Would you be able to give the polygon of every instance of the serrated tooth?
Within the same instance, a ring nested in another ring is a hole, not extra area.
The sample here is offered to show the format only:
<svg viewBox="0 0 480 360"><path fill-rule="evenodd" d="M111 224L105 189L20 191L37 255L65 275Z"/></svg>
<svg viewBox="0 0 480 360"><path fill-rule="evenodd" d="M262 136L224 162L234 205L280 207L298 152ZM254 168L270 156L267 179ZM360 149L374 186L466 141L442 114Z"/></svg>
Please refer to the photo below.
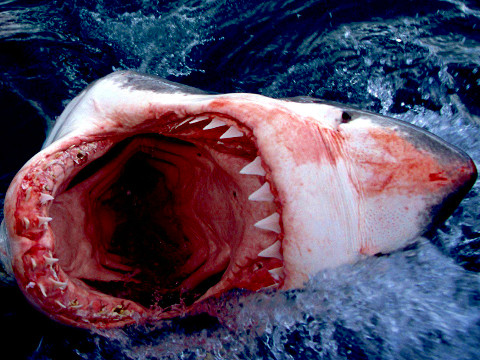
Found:
<svg viewBox="0 0 480 360"><path fill-rule="evenodd" d="M30 187L26 190L25 201L29 202L28 201L30 200L32 188Z"/></svg>
<svg viewBox="0 0 480 360"><path fill-rule="evenodd" d="M265 176L266 173L264 169L261 164L261 159L258 155L252 162L248 164L241 170L240 169L240 174L253 175Z"/></svg>
<svg viewBox="0 0 480 360"><path fill-rule="evenodd" d="M268 271L272 277L275 281L279 281L282 277L284 272L284 267L278 267L280 268L276 268L268 270Z"/></svg>
<svg viewBox="0 0 480 360"><path fill-rule="evenodd" d="M46 299L47 295L45 291L45 289L43 285L44 284L38 283L37 284L42 294Z"/></svg>
<svg viewBox="0 0 480 360"><path fill-rule="evenodd" d="M194 118L192 117L188 117L181 122L176 125L175 124L175 128L178 128L187 123L191 123L189 122Z"/></svg>
<svg viewBox="0 0 480 360"><path fill-rule="evenodd" d="M40 196L40 202L43 206L44 205L49 201L55 200L54 199L54 197L49 194L43 193L41 193Z"/></svg>
<svg viewBox="0 0 480 360"><path fill-rule="evenodd" d="M262 257L271 258L276 258L280 260L284 260L280 252L281 244L279 240L275 242L270 246L259 253L258 256Z"/></svg>
<svg viewBox="0 0 480 360"><path fill-rule="evenodd" d="M55 304L56 302L60 307L65 308L66 308L66 306L58 300L55 300Z"/></svg>
<svg viewBox="0 0 480 360"><path fill-rule="evenodd" d="M214 118L210 123L203 128L203 130L207 130L212 129L223 126L226 126L226 123L218 119Z"/></svg>
<svg viewBox="0 0 480 360"><path fill-rule="evenodd" d="M208 116L201 116L199 117L198 117L189 122L191 124L192 124L203 121L208 120L211 118Z"/></svg>
<svg viewBox="0 0 480 360"><path fill-rule="evenodd" d="M280 234L281 230L279 222L280 218L279 214L275 212L275 213L261 220L254 224L255 227L265 230L266 230L272 231Z"/></svg>
<svg viewBox="0 0 480 360"><path fill-rule="evenodd" d="M272 289L277 289L278 287L278 283L274 283L274 284L267 286L266 286L261 289L265 290Z"/></svg>
<svg viewBox="0 0 480 360"><path fill-rule="evenodd" d="M63 290L67 287L68 283L67 281L63 282L58 281L52 278L49 278L50 281L57 287L62 290Z"/></svg>
<svg viewBox="0 0 480 360"><path fill-rule="evenodd" d="M243 136L243 132L242 132L235 127L234 126L230 126L228 130L221 136L220 135L220 139L225 139L230 138L241 137Z"/></svg>
<svg viewBox="0 0 480 360"><path fill-rule="evenodd" d="M28 218L27 217L23 217L23 222L25 230L28 230L30 225L30 222Z"/></svg>
<svg viewBox="0 0 480 360"><path fill-rule="evenodd" d="M49 217L47 217L37 216L37 218L39 222L39 226L43 226L48 224L49 222L53 220L53 218Z"/></svg>
<svg viewBox="0 0 480 360"><path fill-rule="evenodd" d="M251 201L273 201L274 199L273 194L271 193L269 184L266 181L260 188L251 194L248 198Z"/></svg>
<svg viewBox="0 0 480 360"><path fill-rule="evenodd" d="M51 257L48 257L44 255L43 256L46 261L47 266L48 265L52 265L58 262L59 260L59 259Z"/></svg>

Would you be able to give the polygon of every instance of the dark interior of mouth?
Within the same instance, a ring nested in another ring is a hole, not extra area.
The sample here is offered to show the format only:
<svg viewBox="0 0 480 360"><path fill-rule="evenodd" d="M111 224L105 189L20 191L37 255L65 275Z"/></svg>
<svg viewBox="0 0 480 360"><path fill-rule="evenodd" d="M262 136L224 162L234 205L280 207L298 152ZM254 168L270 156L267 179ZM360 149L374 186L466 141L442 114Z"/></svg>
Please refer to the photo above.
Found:
<svg viewBox="0 0 480 360"><path fill-rule="evenodd" d="M217 140L168 137L156 134L141 134L121 141L102 157L92 162L79 172L64 191L56 197L56 202L66 196L79 198L77 202L82 204L85 215L83 237L78 241L88 241L93 256L103 271L99 272L94 268L75 269L71 258L84 255L72 245L75 239L68 240L69 246L62 244L65 231L59 224L51 223L56 245L56 255L68 275L77 274L77 278L95 290L116 297L131 300L148 308L167 308L175 304L191 304L220 280L230 261L229 237L242 236L242 224L234 204L239 201L243 190L236 179L228 170L228 162L238 157L250 161L256 156L257 151L255 145L245 138L235 141L231 148ZM115 279L105 278L104 273L115 274ZM52 212L56 211L54 202Z"/></svg>

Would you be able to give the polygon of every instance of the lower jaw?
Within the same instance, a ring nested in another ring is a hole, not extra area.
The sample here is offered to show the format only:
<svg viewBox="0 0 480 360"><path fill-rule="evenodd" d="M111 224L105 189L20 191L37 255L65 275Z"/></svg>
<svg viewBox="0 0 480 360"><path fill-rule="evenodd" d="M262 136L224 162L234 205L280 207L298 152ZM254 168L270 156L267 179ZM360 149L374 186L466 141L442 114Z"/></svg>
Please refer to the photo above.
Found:
<svg viewBox="0 0 480 360"><path fill-rule="evenodd" d="M105 162L108 145L97 142L78 144L44 160L40 170L25 177L21 191L26 203L17 209L19 235L35 242L22 256L18 275L28 296L46 312L58 320L75 326L105 328L116 327L146 319L159 319L173 317L192 310L199 299L239 286L256 290L263 287L278 286L280 275L272 276L269 270L281 268L282 260L277 256L254 259L238 251L240 245L250 242L241 225L235 224L244 214L235 214L235 207L226 209L230 216L229 227L212 231L211 221L205 220L203 225L190 227L190 233L203 235L178 241L170 237L185 238L185 213L175 216L176 225L172 228L165 221L153 224L155 241L147 247L141 247L139 241L148 242L145 237L152 229L152 219L146 221L139 209L148 202L148 194L142 197L140 207L130 206L129 211L134 214L134 220L121 214L117 208L125 208L126 197L132 197L132 189L126 189L130 178L135 177L138 169L128 170L124 167L108 180L95 181L95 158ZM79 213L70 212L84 217L84 229L78 238L65 236L65 232L79 228L68 221L61 203L69 205L68 196L74 194L76 188L81 190L76 195L77 205L86 204ZM243 202L249 204L247 196L265 181L265 177L254 176L242 185L220 190L236 198L243 196ZM252 219L263 217L276 209L274 202L259 204L249 215ZM178 169L167 174L167 186L160 189L157 184L152 188L168 197L181 194L172 190L174 174ZM237 165L240 169L255 158L257 150L253 147L245 149ZM95 260L94 267L89 267L87 271L76 263L79 256ZM175 206L165 202L158 215L164 219ZM89 253L76 252L72 254L68 249L79 244L89 248ZM148 146L133 152L142 158L145 166ZM230 171L238 173L238 167L224 171L214 177L231 177ZM279 235L269 232L263 243L275 242ZM70 175L61 172L58 167L71 167ZM111 194L121 190L125 195L123 200ZM164 233L163 244L159 244L158 229ZM143 232L137 230L140 223L149 223ZM191 144L182 144L196 153L199 149ZM117 157L126 165L131 158ZM162 160L162 167L171 166L171 162ZM179 146L183 140L167 140ZM86 194L81 186L89 188L87 197L78 194ZM231 240L232 229L238 238ZM188 193L190 186L184 186L183 192ZM106 255L113 252L115 260ZM99 237L99 233L105 235L108 240ZM89 242L77 241L89 237ZM212 248L222 246L221 251ZM141 183L136 183L143 192ZM102 276L95 276L98 270Z"/></svg>

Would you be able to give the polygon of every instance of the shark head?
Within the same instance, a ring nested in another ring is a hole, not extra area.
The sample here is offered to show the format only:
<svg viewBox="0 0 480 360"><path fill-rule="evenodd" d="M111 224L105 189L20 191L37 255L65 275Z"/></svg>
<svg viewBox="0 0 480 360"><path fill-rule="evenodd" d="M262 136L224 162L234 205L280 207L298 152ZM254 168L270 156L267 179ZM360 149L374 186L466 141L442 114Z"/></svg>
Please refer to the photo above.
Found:
<svg viewBox="0 0 480 360"><path fill-rule="evenodd" d="M92 84L73 100L58 119L42 150L21 169L10 185L5 201L4 236L7 245L3 252L20 288L31 302L51 317L63 323L81 327L109 328L146 320L169 318L191 311L204 299L237 287L254 291L266 288L288 289L302 287L309 278L323 269L357 261L369 255L387 253L406 246L437 223L448 217L477 179L475 166L467 155L428 132L404 122L338 105L329 104L307 98L280 100L252 94L208 94L196 89L132 72L116 72Z"/></svg>

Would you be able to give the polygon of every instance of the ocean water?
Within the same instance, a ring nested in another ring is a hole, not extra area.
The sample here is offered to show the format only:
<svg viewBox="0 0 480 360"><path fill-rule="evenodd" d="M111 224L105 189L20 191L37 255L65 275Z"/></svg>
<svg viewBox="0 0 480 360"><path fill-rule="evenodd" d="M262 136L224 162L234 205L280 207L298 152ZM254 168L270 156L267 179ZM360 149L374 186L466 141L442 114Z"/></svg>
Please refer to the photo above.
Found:
<svg viewBox="0 0 480 360"><path fill-rule="evenodd" d="M0 123L0 200L17 170L40 148L46 133L67 103L90 82L117 69L134 69L214 92L252 92L274 97L306 95L344 103L404 120L425 128L464 150L480 165L480 6L474 1L447 0L417 1L228 1L74 1L34 1L0 0ZM251 294L238 290L204 304L218 316L200 315L107 332L89 332L59 325L33 309L14 286L6 280L0 282L0 349L5 353L15 352L18 359L106 359L110 358L145 359L480 359L480 196L477 184L446 223L408 249L317 274L303 290Z"/></svg>

